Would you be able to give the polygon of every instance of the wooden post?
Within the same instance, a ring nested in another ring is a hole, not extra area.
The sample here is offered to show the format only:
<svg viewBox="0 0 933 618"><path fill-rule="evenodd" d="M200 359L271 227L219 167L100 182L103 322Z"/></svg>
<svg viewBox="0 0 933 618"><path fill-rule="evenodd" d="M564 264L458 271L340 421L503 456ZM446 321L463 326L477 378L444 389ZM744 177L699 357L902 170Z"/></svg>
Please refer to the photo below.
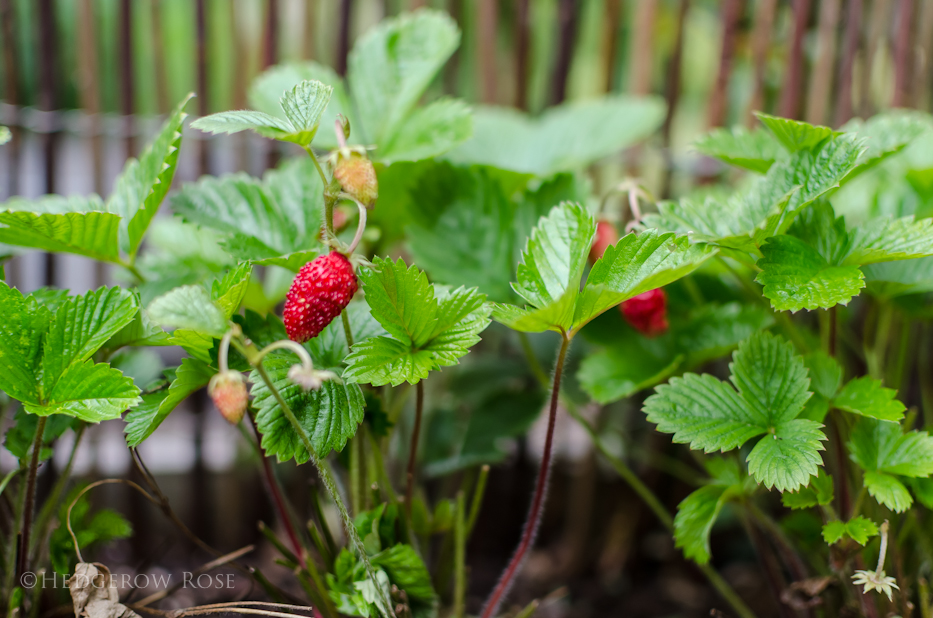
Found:
<svg viewBox="0 0 933 618"><path fill-rule="evenodd" d="M560 0L558 12L559 34L557 57L555 68L551 101L554 106L563 102L566 96L566 86L573 54L575 39L577 19L577 0Z"/></svg>
<svg viewBox="0 0 933 618"><path fill-rule="evenodd" d="M799 114L801 91L804 75L803 40L806 32L810 8L810 0L794 0L793 7L793 26L788 49L786 74L782 91L779 108L779 114L784 117L791 118L797 118Z"/></svg>
<svg viewBox="0 0 933 618"><path fill-rule="evenodd" d="M527 111L528 68L530 28L529 0L517 0L515 28L516 82L515 105L518 109Z"/></svg>
<svg viewBox="0 0 933 618"><path fill-rule="evenodd" d="M764 101L764 84L768 58L772 37L772 33L777 4L777 0L759 0L754 19L754 26L751 39L752 55L752 61L754 68L754 78L751 95L746 115L746 125L753 126L758 123L753 112L758 111L763 111Z"/></svg>
<svg viewBox="0 0 933 618"><path fill-rule="evenodd" d="M483 103L494 104L497 99L497 65L496 56L498 21L498 0L479 0L477 9L478 15L477 42L478 66L480 74L481 95Z"/></svg>
<svg viewBox="0 0 933 618"><path fill-rule="evenodd" d="M817 39L818 48L815 62L809 83L805 119L812 124L825 124L832 87L833 69L837 41L836 32L839 19L840 5L840 0L821 0Z"/></svg>
<svg viewBox="0 0 933 618"><path fill-rule="evenodd" d="M839 65L837 101L834 118L834 126L840 126L849 120L853 113L853 73L856 54L859 46L863 5L863 0L848 0L846 13L845 30L842 54Z"/></svg>
<svg viewBox="0 0 933 618"><path fill-rule="evenodd" d="M897 29L894 48L895 78L894 90L892 102L892 107L906 107L911 99L912 56L913 30L914 0L898 0Z"/></svg>
<svg viewBox="0 0 933 618"><path fill-rule="evenodd" d="M722 44L719 70L713 92L711 93L708 114L708 127L720 127L724 122L727 111L729 85L733 64L738 26L742 11L742 0L723 0L722 7Z"/></svg>

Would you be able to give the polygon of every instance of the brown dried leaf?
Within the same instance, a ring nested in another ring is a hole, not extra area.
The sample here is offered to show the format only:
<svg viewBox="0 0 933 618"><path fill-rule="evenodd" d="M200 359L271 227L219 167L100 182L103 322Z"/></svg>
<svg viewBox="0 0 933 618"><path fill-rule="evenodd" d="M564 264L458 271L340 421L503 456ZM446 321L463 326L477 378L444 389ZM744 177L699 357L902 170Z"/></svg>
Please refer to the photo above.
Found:
<svg viewBox="0 0 933 618"><path fill-rule="evenodd" d="M119 594L117 589L114 585L112 576L108 568L100 563L78 563L73 574L68 583L74 606L75 618L139 618L138 614L119 602Z"/></svg>

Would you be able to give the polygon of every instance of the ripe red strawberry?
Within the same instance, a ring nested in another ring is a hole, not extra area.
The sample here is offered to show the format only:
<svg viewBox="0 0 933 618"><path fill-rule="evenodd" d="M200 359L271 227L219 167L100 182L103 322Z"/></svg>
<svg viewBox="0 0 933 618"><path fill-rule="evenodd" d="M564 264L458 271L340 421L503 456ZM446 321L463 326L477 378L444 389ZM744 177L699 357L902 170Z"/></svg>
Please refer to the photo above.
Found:
<svg viewBox="0 0 933 618"><path fill-rule="evenodd" d="M595 263L605 252L608 247L618 241L619 237L616 227L610 222L606 220L600 220L597 222L596 235L590 251L589 257L590 263Z"/></svg>
<svg viewBox="0 0 933 618"><path fill-rule="evenodd" d="M348 304L358 289L358 282L352 265L346 256L335 250L327 254L319 256L302 267L294 279L287 295L283 317L287 334L290 339L302 343L318 335Z"/></svg>
<svg viewBox="0 0 933 618"><path fill-rule="evenodd" d="M378 196L378 183L376 173L372 162L364 155L352 151L349 155L339 154L334 170L334 177L340 184L343 191L351 196L368 208L372 208Z"/></svg>
<svg viewBox="0 0 933 618"><path fill-rule="evenodd" d="M236 425L241 421L246 411L248 400L248 395L242 374L234 371L227 371L214 375L211 379L208 386L208 392L218 410L229 423Z"/></svg>
<svg viewBox="0 0 933 618"><path fill-rule="evenodd" d="M638 295L622 303L619 308L626 320L635 328L648 337L652 337L664 333L668 327L666 315L666 293L659 288Z"/></svg>

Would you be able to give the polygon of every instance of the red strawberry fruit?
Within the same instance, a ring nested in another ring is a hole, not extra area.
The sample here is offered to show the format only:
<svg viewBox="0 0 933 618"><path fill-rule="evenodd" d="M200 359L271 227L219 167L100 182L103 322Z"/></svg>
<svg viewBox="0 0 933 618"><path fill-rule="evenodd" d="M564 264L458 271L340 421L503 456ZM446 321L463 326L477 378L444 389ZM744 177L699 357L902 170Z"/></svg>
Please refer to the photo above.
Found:
<svg viewBox="0 0 933 618"><path fill-rule="evenodd" d="M620 306L621 312L629 324L647 336L652 337L664 333L668 327L666 315L666 293L659 288L641 294L623 302Z"/></svg>
<svg viewBox="0 0 933 618"><path fill-rule="evenodd" d="M218 410L228 422L234 425L238 424L242 419L246 410L248 401L248 395L242 374L234 371L226 371L214 375L209 382L208 389L209 394Z"/></svg>
<svg viewBox="0 0 933 618"><path fill-rule="evenodd" d="M302 343L318 335L348 304L358 289L358 282L352 265L345 255L337 251L332 251L328 254L319 256L302 267L294 279L287 295L284 310L283 319L288 337L297 342Z"/></svg>
<svg viewBox="0 0 933 618"><path fill-rule="evenodd" d="M589 259L591 263L595 263L605 252L608 247L618 241L619 237L616 227L610 222L606 220L600 220L597 222L596 235L590 250Z"/></svg>

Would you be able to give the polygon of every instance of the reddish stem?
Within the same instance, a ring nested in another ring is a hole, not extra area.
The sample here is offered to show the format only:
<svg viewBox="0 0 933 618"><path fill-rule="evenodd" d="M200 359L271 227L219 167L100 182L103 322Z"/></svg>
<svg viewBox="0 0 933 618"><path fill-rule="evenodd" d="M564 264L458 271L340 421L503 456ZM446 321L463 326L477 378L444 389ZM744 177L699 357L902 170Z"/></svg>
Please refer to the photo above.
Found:
<svg viewBox="0 0 933 618"><path fill-rule="evenodd" d="M565 334L562 340L553 379L546 439L535 490L520 542L516 551L484 607L481 618L491 618L495 616L516 575L520 570L527 553L534 543L540 523L549 479L553 437L559 394L564 362L570 342L569 336Z"/></svg>
<svg viewBox="0 0 933 618"><path fill-rule="evenodd" d="M276 506L280 518L284 526L295 553L303 570L307 570L307 565L305 559L305 554L300 543L296 532L294 528L269 461L261 447L261 438L254 420L251 415L247 415L249 419L257 440L257 445L262 462L267 484Z"/></svg>

